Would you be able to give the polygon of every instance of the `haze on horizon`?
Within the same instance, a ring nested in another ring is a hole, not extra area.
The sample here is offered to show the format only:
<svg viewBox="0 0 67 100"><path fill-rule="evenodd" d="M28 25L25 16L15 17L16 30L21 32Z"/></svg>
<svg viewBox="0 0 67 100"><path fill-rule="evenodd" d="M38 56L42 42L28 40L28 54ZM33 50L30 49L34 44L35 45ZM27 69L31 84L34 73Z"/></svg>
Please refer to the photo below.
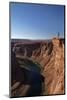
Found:
<svg viewBox="0 0 67 100"><path fill-rule="evenodd" d="M11 20L10 18L11 22L11 38L14 39L12 38L19 39L50 39L57 36L59 31L60 34L60 37L64 38L64 6L62 5L51 5L41 4L37 4L21 3L10 3L10 16Z"/></svg>

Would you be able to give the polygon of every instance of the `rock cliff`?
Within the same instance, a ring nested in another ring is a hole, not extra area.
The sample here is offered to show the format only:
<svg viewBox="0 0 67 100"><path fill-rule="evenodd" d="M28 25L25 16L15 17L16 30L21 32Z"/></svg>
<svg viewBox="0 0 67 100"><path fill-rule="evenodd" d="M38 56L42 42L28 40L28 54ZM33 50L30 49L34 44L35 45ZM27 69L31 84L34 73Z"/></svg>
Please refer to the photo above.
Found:
<svg viewBox="0 0 67 100"><path fill-rule="evenodd" d="M54 38L50 41L45 41L47 42L42 41L28 44L21 44L21 42L18 46L17 44L13 46L15 47L13 48L16 54L19 55L23 56L28 57L31 59L35 60L37 62L42 66L41 70L41 74L45 77L44 82L43 93L42 93L43 95L58 94L64 94L64 41L62 39L56 38Z"/></svg>

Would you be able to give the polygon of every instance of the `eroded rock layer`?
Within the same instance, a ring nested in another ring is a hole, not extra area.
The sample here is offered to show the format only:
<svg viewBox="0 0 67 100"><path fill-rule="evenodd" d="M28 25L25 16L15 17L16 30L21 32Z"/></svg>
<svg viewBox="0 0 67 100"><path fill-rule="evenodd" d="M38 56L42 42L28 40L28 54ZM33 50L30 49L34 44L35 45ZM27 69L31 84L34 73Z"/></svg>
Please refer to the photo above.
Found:
<svg viewBox="0 0 67 100"><path fill-rule="evenodd" d="M42 95L58 94L64 94L64 40L57 38L55 38L50 41L43 41L28 43L28 44L26 43L22 44L24 43L14 44L13 50L16 54L17 55L28 57L34 61L38 62L41 66L41 73L44 77L45 78L44 80L43 91Z"/></svg>

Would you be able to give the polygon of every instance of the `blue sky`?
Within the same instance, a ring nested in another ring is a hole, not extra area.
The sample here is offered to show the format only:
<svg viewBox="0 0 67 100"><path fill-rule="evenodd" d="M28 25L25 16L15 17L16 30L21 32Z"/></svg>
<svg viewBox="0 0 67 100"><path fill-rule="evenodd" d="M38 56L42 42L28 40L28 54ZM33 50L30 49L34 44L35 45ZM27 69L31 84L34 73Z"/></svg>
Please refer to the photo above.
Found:
<svg viewBox="0 0 67 100"><path fill-rule="evenodd" d="M10 14L11 12L11 38L31 39L49 39L54 37L57 36L58 32L60 33L60 37L64 37L64 6L54 5L48 5L42 4L44 5L40 4L42 5L33 4L17 3L11 3L10 6L11 10Z"/></svg>

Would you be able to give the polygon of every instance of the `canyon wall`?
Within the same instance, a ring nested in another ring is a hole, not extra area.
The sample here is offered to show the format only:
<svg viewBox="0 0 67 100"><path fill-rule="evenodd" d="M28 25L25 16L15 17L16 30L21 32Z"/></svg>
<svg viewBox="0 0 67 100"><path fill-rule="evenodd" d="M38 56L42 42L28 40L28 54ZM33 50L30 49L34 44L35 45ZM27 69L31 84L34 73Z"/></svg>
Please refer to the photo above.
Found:
<svg viewBox="0 0 67 100"><path fill-rule="evenodd" d="M64 44L63 40L62 40L58 38L54 38L50 41L46 42L42 41L30 44L21 44L21 43L18 45L14 45L14 48L13 49L17 55L19 55L23 56L28 57L33 60L37 62L41 65L41 73L44 77L43 93L42 93L43 95L58 94L64 94Z"/></svg>

